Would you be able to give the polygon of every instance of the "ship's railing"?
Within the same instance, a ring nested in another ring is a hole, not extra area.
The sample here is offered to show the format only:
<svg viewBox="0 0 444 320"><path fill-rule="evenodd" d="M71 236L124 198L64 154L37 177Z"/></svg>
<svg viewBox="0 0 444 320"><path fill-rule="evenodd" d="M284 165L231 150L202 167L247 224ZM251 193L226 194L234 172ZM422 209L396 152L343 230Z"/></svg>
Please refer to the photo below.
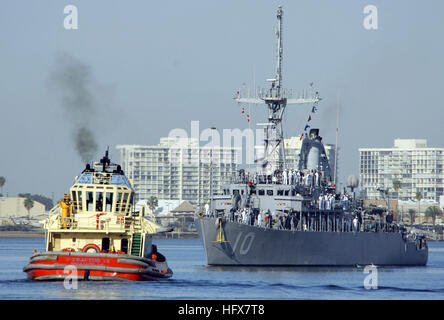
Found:
<svg viewBox="0 0 444 320"><path fill-rule="evenodd" d="M323 188L329 187L329 183L325 179L321 178L317 181L315 180L314 175L311 175L309 179L304 180L303 175L299 177L295 176L290 179L290 178L285 179L282 174L270 174L270 175L259 173L246 173L242 174L236 173L238 174L233 174L230 178L230 184L249 184L250 182L254 185L271 185L294 186L305 187L309 189L318 187Z"/></svg>
<svg viewBox="0 0 444 320"><path fill-rule="evenodd" d="M110 184L111 182L111 180L112 174L107 172L94 172L93 175L93 183L96 184Z"/></svg>
<svg viewBox="0 0 444 320"><path fill-rule="evenodd" d="M67 226L67 230L92 230L115 231L124 231L127 229L127 225L124 220L129 217L121 216L117 216L109 214L107 215L98 213L100 214L86 215L83 214L71 216L73 217L64 218ZM60 214L54 218L47 220L47 229L64 229L64 223L63 219Z"/></svg>
<svg viewBox="0 0 444 320"><path fill-rule="evenodd" d="M76 183L83 184L98 184L113 185L126 186L134 191L133 187L125 175L119 173L98 171L99 172L84 172L77 178Z"/></svg>
<svg viewBox="0 0 444 320"><path fill-rule="evenodd" d="M242 214L242 210L221 214L220 216L232 222L249 225L257 227L283 230L296 231L327 232L375 232L398 233L406 233L406 228L396 222L388 223L375 219L369 219L369 217L364 217L360 222L355 216L349 212L344 212L339 205L332 210L328 211L321 211L314 209L302 212L284 213L275 213L270 215L265 213L258 214L253 212Z"/></svg>

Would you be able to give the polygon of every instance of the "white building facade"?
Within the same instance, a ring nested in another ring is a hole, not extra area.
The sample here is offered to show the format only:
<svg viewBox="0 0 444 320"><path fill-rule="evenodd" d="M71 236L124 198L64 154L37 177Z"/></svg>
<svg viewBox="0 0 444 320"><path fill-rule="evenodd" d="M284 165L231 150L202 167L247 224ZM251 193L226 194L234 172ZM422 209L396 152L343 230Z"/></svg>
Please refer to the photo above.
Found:
<svg viewBox="0 0 444 320"><path fill-rule="evenodd" d="M376 189L389 189L390 196L393 200L399 197L400 200L415 200L417 192L422 192L423 199L432 200L439 203L440 198L444 193L444 148L428 148L426 139L395 139L393 148L359 148L360 158L360 189L366 199L380 199L382 194ZM393 181L398 180L401 182L401 188L397 195L393 188Z"/></svg>
<svg viewBox="0 0 444 320"><path fill-rule="evenodd" d="M159 199L170 200L187 200L195 206L200 206L210 199L210 189L216 193L221 192L223 183L228 183L238 168L237 160L238 154L235 148L230 148L217 146L211 147L201 147L196 139L182 138L160 138L160 144L155 146L135 145L120 145L116 147L120 152L120 163L126 175L133 181L136 192L136 201L154 196ZM213 172L210 178L210 166Z"/></svg>

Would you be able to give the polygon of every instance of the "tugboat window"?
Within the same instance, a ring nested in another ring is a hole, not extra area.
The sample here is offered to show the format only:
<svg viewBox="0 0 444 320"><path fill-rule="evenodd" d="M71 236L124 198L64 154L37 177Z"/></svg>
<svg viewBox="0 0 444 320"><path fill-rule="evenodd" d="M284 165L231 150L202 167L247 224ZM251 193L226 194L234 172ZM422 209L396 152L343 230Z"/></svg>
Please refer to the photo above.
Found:
<svg viewBox="0 0 444 320"><path fill-rule="evenodd" d="M128 194L126 193L124 193L123 201L121 210L123 211L121 212L125 212L126 210L126 205L128 197Z"/></svg>
<svg viewBox="0 0 444 320"><path fill-rule="evenodd" d="M269 196L273 196L273 190L267 190L267 195Z"/></svg>
<svg viewBox="0 0 444 320"><path fill-rule="evenodd" d="M86 198L87 211L93 211L93 192L89 192L89 190L86 194L86 196L87 200Z"/></svg>
<svg viewBox="0 0 444 320"><path fill-rule="evenodd" d="M113 194L114 193L108 192L106 194L106 198L105 211L107 212L111 212L112 210Z"/></svg>
<svg viewBox="0 0 444 320"><path fill-rule="evenodd" d="M103 192L96 192L96 211L103 211Z"/></svg>
<svg viewBox="0 0 444 320"><path fill-rule="evenodd" d="M265 191L262 189L260 190L258 190L258 195L265 195Z"/></svg>
<svg viewBox="0 0 444 320"><path fill-rule="evenodd" d="M73 207L74 211L76 211L78 209L77 204L77 200L76 193L77 195L76 191L72 191Z"/></svg>
<svg viewBox="0 0 444 320"><path fill-rule="evenodd" d="M82 209L83 204L82 203L82 193L80 190L78 193L78 210L81 211Z"/></svg>
<svg viewBox="0 0 444 320"><path fill-rule="evenodd" d="M121 204L122 198L122 193L120 192L118 193L117 194L116 207L116 211L119 212L121 211L122 207L122 202Z"/></svg>

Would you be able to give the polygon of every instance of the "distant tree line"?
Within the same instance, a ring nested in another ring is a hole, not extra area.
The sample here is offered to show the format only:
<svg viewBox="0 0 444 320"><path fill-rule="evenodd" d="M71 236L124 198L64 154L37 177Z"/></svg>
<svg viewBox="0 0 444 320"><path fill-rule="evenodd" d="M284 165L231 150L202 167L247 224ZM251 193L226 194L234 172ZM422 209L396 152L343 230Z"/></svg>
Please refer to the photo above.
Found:
<svg viewBox="0 0 444 320"><path fill-rule="evenodd" d="M54 207L52 199L44 196L35 194L31 195L30 193L20 193L16 196L33 200L43 204L45 206L45 210L48 211Z"/></svg>
<svg viewBox="0 0 444 320"><path fill-rule="evenodd" d="M3 187L6 181L6 178L4 176L0 176L0 186L1 196L3 196Z"/></svg>

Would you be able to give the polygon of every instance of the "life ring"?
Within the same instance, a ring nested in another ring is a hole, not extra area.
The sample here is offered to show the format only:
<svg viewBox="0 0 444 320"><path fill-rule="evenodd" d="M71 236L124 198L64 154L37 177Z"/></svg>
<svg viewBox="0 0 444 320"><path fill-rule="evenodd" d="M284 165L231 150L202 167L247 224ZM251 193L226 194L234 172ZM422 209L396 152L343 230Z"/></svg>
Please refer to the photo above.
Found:
<svg viewBox="0 0 444 320"><path fill-rule="evenodd" d="M100 248L97 245L93 244L89 244L85 245L82 249L82 252L93 252L91 251L92 249L95 253L99 253L100 252Z"/></svg>

